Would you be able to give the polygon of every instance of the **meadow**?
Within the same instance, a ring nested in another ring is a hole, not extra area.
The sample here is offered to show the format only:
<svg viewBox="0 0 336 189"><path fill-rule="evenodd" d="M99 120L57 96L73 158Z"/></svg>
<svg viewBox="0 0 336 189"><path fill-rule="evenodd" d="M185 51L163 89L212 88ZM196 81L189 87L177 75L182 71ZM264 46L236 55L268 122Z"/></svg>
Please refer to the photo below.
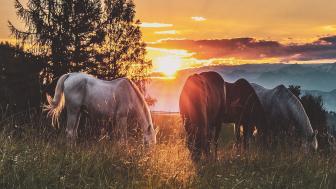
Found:
<svg viewBox="0 0 336 189"><path fill-rule="evenodd" d="M154 125L159 128L158 143L153 149L149 150L140 145L124 145L106 140L99 141L81 136L76 147L70 148L65 145L64 128L58 129L51 127L50 122L42 117L27 114L23 115L2 115L0 121L0 188L315 188L336 188L336 159L334 154L321 151L305 154L289 144L272 150L262 150L256 146L252 146L248 152L236 152L233 148L233 130L232 125L224 126L220 138L220 152L217 160L205 161L195 164L191 161L189 152L185 145L183 128L178 114L153 114Z"/></svg>

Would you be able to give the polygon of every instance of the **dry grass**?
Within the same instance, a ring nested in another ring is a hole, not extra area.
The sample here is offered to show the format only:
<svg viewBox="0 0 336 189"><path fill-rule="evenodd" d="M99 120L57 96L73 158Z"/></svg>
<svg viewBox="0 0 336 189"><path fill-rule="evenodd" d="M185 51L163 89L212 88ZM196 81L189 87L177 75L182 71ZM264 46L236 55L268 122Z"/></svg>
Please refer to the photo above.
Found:
<svg viewBox="0 0 336 189"><path fill-rule="evenodd" d="M70 149L65 146L62 132L51 127L48 121L30 118L26 121L15 117L8 117L0 119L0 188L336 188L336 168L334 155L321 152L305 155L291 147L278 149L270 151L260 151L253 148L248 153L238 154L232 151L232 126L224 127L220 141L221 146L219 160L194 164L190 159L189 152L185 146L183 129L178 115L166 114L153 115L155 126L160 128L158 136L158 144L151 150L146 150L142 146L132 145L126 146L113 143L109 141L99 142L92 140L81 142L75 147Z"/></svg>

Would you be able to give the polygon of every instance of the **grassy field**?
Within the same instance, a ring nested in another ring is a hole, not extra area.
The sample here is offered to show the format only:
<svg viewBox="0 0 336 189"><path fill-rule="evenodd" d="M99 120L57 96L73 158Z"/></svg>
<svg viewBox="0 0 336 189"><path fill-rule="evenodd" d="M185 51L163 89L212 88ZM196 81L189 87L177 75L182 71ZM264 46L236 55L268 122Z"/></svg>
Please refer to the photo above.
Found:
<svg viewBox="0 0 336 189"><path fill-rule="evenodd" d="M36 118L25 121L16 116L3 116L0 120L0 188L315 188L336 188L336 159L334 154L319 152L308 154L304 154L289 146L269 151L260 151L253 147L248 152L239 154L232 150L233 138L232 126L224 127L220 140L220 148L219 159L209 162L202 162L194 165L190 159L189 153L185 146L183 129L178 115L170 114L155 114L154 118L155 126L160 128L158 135L158 143L152 151L136 145L127 146L106 141L98 142L94 139L86 140L82 138L77 146L71 149L66 147L62 130L52 128L48 121Z"/></svg>

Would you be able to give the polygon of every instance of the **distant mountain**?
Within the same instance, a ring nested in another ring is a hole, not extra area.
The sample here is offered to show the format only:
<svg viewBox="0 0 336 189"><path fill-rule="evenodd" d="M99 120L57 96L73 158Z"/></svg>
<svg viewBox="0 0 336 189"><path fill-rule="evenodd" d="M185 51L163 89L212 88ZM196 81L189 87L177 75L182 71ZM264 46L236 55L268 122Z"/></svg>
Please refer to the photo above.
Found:
<svg viewBox="0 0 336 189"><path fill-rule="evenodd" d="M336 64L315 66L313 65L301 65L295 64L293 65L289 65L280 69L274 71L266 72L262 73L256 80L256 82L267 87L272 87L279 84L290 85L299 85L305 89L312 89L324 91L328 91L336 89Z"/></svg>
<svg viewBox="0 0 336 189"><path fill-rule="evenodd" d="M321 70L325 71L326 72L336 74L336 63L332 63L334 64L324 64L320 66L319 66Z"/></svg>
<svg viewBox="0 0 336 189"><path fill-rule="evenodd" d="M212 66L182 70L178 72L176 78L167 80L153 77L152 82L148 88L148 93L157 99L157 104L151 109L158 111L178 111L178 99L184 83L187 77L192 74L207 71L216 71L221 74L226 81L233 82L240 78L244 78L251 82L261 85L267 88L272 88L283 83L285 86L292 85L300 85L305 92L310 92L317 95L321 95L325 102L325 107L329 110L336 111L336 96L334 95L336 92L336 69L336 63L329 64L249 64L233 66L228 65Z"/></svg>

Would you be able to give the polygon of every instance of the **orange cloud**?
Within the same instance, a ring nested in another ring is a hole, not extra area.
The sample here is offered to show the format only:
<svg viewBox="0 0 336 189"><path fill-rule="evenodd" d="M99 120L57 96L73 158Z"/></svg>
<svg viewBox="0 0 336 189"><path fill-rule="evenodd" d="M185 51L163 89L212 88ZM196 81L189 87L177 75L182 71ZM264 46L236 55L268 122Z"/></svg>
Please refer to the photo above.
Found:
<svg viewBox="0 0 336 189"><path fill-rule="evenodd" d="M221 59L232 58L246 60L254 60L277 59L282 62L299 61L307 61L334 60L336 59L336 36L330 36L326 37L322 37L310 43L296 44L284 44L278 41L264 40L258 40L254 38L243 38L221 39L197 40L167 40L159 42L160 43L151 44L152 47L171 49L182 49L194 53L193 58L206 60L207 59Z"/></svg>

